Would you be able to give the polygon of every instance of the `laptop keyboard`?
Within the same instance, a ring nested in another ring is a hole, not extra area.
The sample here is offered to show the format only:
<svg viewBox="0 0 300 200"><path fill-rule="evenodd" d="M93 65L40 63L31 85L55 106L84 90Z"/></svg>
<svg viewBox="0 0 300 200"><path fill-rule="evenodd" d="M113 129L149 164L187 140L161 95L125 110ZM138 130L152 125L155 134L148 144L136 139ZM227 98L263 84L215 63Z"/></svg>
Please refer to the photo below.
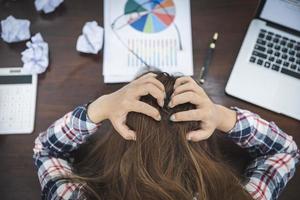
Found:
<svg viewBox="0 0 300 200"><path fill-rule="evenodd" d="M300 41L296 41L272 32L261 29L259 34L251 56L249 61L257 65L262 66L271 70L291 76L295 78L300 79Z"/></svg>

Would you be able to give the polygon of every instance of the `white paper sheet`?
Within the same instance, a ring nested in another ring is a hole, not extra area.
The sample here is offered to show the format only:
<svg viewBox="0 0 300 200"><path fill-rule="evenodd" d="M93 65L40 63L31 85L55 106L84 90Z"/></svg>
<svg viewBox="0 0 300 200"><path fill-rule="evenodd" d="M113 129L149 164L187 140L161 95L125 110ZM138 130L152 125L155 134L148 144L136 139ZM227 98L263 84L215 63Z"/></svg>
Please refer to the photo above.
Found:
<svg viewBox="0 0 300 200"><path fill-rule="evenodd" d="M49 64L49 50L48 45L43 39L40 33L37 33L36 35L32 37L30 41L26 43L27 48L26 50L22 52L22 60L24 64L23 67L25 72L32 74L39 74L45 72Z"/></svg>
<svg viewBox="0 0 300 200"><path fill-rule="evenodd" d="M105 0L104 5L105 46L104 49L103 75L106 83L121 82L127 82L132 80L136 74L145 64L132 53L129 51L132 51L145 62L149 65L156 67L163 71L173 74L179 72L185 75L193 75L192 41L191 34L191 27L190 4L189 0L160 0L156 1L142 0ZM179 34L175 30L178 29Z"/></svg>
<svg viewBox="0 0 300 200"><path fill-rule="evenodd" d="M96 54L102 49L103 43L103 28L98 25L96 21L92 21L92 22L86 22L83 28L83 34L79 36L76 46L77 51L84 53L89 53Z"/></svg>
<svg viewBox="0 0 300 200"><path fill-rule="evenodd" d="M37 11L42 11L47 14L55 11L55 9L64 1L62 0L35 0L35 6Z"/></svg>
<svg viewBox="0 0 300 200"><path fill-rule="evenodd" d="M1 29L2 31L1 36L4 41L8 43L18 42L26 40L30 38L30 21L25 19L17 19L12 16L8 16L6 19L1 21Z"/></svg>

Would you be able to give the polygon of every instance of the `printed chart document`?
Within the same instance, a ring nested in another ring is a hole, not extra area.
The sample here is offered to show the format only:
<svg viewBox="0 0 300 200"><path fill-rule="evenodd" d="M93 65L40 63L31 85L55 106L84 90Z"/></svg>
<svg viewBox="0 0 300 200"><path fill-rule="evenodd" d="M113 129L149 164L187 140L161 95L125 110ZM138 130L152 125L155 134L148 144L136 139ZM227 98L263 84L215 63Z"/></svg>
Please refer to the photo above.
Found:
<svg viewBox="0 0 300 200"><path fill-rule="evenodd" d="M104 0L104 16L105 38L103 69L104 83L128 82L134 79L137 73L150 67L154 67L171 74L193 75L192 38L191 27L190 0Z"/></svg>

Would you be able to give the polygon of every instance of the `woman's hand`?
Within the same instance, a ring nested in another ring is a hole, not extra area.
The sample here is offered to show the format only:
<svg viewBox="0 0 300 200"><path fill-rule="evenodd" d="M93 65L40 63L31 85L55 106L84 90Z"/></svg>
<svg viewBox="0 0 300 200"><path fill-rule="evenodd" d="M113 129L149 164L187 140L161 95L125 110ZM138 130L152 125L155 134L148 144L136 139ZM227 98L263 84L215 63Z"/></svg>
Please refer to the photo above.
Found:
<svg viewBox="0 0 300 200"><path fill-rule="evenodd" d="M135 112L142 113L151 117L160 122L161 118L159 111L155 108L139 100L141 96L150 95L157 99L158 104L162 107L164 106L165 92L164 85L154 77L157 75L153 73L149 73L133 81L119 90L113 93L99 97L98 99L89 105L88 110L88 116L93 122L98 123L106 119L109 119L114 127L117 131L124 139L129 140L136 140L136 135L134 131L129 129L125 124L127 115L130 112Z"/></svg>
<svg viewBox="0 0 300 200"><path fill-rule="evenodd" d="M176 113L171 116L170 120L175 121L201 121L201 130L193 131L187 134L187 140L197 141L204 140L208 138L212 135L216 128L224 132L227 132L232 129L236 122L236 112L222 106L214 104L209 98L201 87L190 77L182 77L177 79L174 85L174 91L168 106L172 108L180 104L191 103L195 105L196 109L192 110L184 111Z"/></svg>

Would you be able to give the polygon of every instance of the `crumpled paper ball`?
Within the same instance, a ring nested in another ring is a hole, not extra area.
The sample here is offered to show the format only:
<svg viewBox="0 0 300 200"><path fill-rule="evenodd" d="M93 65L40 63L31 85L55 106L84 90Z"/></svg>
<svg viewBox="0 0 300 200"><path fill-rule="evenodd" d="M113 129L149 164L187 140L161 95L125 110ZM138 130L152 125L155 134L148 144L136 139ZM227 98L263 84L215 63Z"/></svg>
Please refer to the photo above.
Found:
<svg viewBox="0 0 300 200"><path fill-rule="evenodd" d="M55 9L64 1L62 0L35 0L35 6L37 11L42 11L47 14L52 12L56 10Z"/></svg>
<svg viewBox="0 0 300 200"><path fill-rule="evenodd" d="M79 36L76 46L77 51L84 53L89 53L96 54L102 49L103 43L103 35L104 31L103 28L98 25L96 21L92 21L92 22L86 22L83 28L83 34Z"/></svg>
<svg viewBox="0 0 300 200"><path fill-rule="evenodd" d="M1 21L1 27L2 31L1 36L4 41L10 43L23 41L29 39L31 34L30 33L30 21L25 19L17 19L10 15L10 16L6 18L7 19Z"/></svg>
<svg viewBox="0 0 300 200"><path fill-rule="evenodd" d="M40 33L37 33L36 35L32 37L30 41L26 43L27 49L21 53L22 55L22 60L24 64L23 67L25 72L32 74L39 74L45 72L49 64L49 50L48 45L43 39Z"/></svg>

